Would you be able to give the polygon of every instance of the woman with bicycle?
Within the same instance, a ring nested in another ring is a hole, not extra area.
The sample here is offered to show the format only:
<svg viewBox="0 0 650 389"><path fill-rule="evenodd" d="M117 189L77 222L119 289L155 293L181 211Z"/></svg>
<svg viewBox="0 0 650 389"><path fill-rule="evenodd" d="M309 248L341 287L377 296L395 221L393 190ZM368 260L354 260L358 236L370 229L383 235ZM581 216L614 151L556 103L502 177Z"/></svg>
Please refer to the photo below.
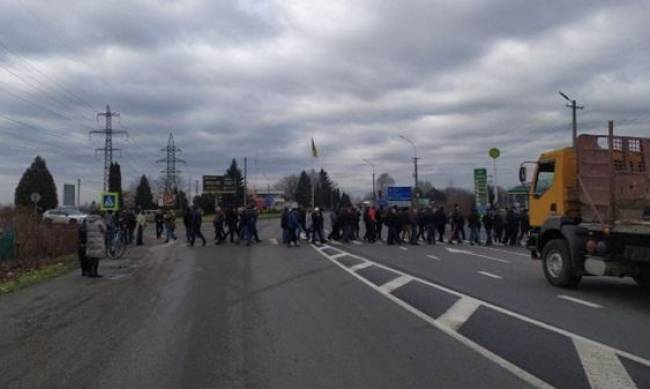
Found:
<svg viewBox="0 0 650 389"><path fill-rule="evenodd" d="M101 277L98 273L98 268L99 260L104 257L106 250L105 244L106 226L99 215L91 215L86 218L86 251L87 271L88 277L94 278Z"/></svg>

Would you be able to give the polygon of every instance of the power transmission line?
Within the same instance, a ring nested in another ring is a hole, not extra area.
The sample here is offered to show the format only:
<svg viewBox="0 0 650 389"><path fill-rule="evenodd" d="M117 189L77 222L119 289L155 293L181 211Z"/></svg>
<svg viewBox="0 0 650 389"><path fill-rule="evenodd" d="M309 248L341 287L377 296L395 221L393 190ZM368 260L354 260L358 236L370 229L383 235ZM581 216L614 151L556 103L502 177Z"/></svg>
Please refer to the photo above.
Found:
<svg viewBox="0 0 650 389"><path fill-rule="evenodd" d="M155 163L165 163L165 170L161 171L161 173L165 174L165 191L170 192L177 187L176 182L176 178L181 171L176 170L176 163L185 163L185 161L177 157L177 155L183 152L179 147L175 146L173 135L174 134L170 133L167 146L160 150L166 153L166 158L158 160Z"/></svg>
<svg viewBox="0 0 650 389"><path fill-rule="evenodd" d="M95 130L88 132L91 134L103 134L105 137L105 143L104 148L99 148L95 151L104 151L104 192L108 189L109 174L110 166L113 160L113 151L119 151L119 149L114 148L112 144L112 136L114 135L129 134L124 130L114 130L112 127L112 117L119 117L120 114L116 112L111 112L109 104L106 107L106 112L97 114L97 118L101 117L105 117L105 129L101 130Z"/></svg>

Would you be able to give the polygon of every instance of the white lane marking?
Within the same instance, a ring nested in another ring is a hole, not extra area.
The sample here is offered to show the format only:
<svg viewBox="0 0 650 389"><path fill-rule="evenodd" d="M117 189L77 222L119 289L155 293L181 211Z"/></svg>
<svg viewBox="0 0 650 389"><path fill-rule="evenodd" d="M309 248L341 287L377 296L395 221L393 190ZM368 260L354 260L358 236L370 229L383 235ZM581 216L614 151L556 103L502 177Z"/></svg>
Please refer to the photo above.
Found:
<svg viewBox="0 0 650 389"><path fill-rule="evenodd" d="M584 370L592 389L606 389L611 388L636 389L637 387L625 368L616 354L610 351L594 345L580 341L574 339L574 344L580 358Z"/></svg>
<svg viewBox="0 0 650 389"><path fill-rule="evenodd" d="M379 290L385 293L390 293L394 290L408 283L413 280L413 278L408 276L406 276L402 275L384 284L379 287Z"/></svg>
<svg viewBox="0 0 650 389"><path fill-rule="evenodd" d="M400 249L404 251L408 251L408 248L407 248L403 246L399 246L399 250Z"/></svg>
<svg viewBox="0 0 650 389"><path fill-rule="evenodd" d="M594 303L584 300L565 295L557 295L558 298L573 302L579 304L598 309L598 308L602 308L602 306L598 304Z"/></svg>
<svg viewBox="0 0 650 389"><path fill-rule="evenodd" d="M523 257L529 258L532 256L529 254L519 253L511 250L507 250L495 248L490 246L479 246L486 249L495 251L500 252L506 253L514 255L522 256Z"/></svg>
<svg viewBox="0 0 650 389"><path fill-rule="evenodd" d="M511 263L511 261L506 260L499 258L489 256L475 253L471 251L467 250L451 248L446 246L446 250L451 253L458 254L462 254L474 256L494 261L502 263Z"/></svg>
<svg viewBox="0 0 650 389"><path fill-rule="evenodd" d="M343 256L347 256L347 253L338 253L340 254L336 254L330 257L332 259L337 259L343 257Z"/></svg>
<svg viewBox="0 0 650 389"><path fill-rule="evenodd" d="M356 245L362 245L362 242L355 240L353 240L352 243Z"/></svg>
<svg viewBox="0 0 650 389"><path fill-rule="evenodd" d="M478 308L481 305L479 301L469 297L463 297L452 305L446 312L436 319L437 322L456 331L465 323Z"/></svg>
<svg viewBox="0 0 650 389"><path fill-rule="evenodd" d="M425 256L431 259L435 259L434 260L440 261L440 258L437 257L433 255L427 255Z"/></svg>
<svg viewBox="0 0 650 389"><path fill-rule="evenodd" d="M270 238L269 241L274 245L278 245L279 243L278 239L276 238Z"/></svg>
<svg viewBox="0 0 650 389"><path fill-rule="evenodd" d="M437 284L407 273L392 268L385 265L354 254L348 253L348 255L368 263L366 267L371 265L402 275L410 276L416 281L452 295L460 297L470 297L480 302L480 304L501 313L560 335L562 335L574 340L579 340L597 346L614 353L621 357L632 360L646 367L650 367L650 360L615 347L604 344L567 330L557 327L493 304L462 293L442 285ZM418 316L430 317L404 302L399 305L406 305L406 309L411 311ZM361 276L355 274L355 276L371 287L375 287L374 285ZM329 256L318 248L319 247L311 246L329 260ZM397 299L394 295L389 295L392 300L399 304L402 300ZM331 261L347 271L348 269L337 262Z"/></svg>
<svg viewBox="0 0 650 389"><path fill-rule="evenodd" d="M479 271L478 273L485 276L496 279L501 279L504 277L495 274L484 271Z"/></svg>
<svg viewBox="0 0 650 389"><path fill-rule="evenodd" d="M363 262L349 268L351 272L356 272L363 269L368 267L371 266L371 263L367 262Z"/></svg>
<svg viewBox="0 0 650 389"><path fill-rule="evenodd" d="M499 366L507 370L524 381L536 387L546 389L553 389L551 385L515 365L455 331L449 327L440 323L431 317L400 299L390 293L382 292L380 288L356 273L353 269L361 264L348 269L343 265L335 261L330 260L328 255L317 247L313 245L311 246L327 259L371 288L377 291L390 300L417 317L468 347ZM367 262L367 266L374 265L401 275L410 276L402 272L387 267L383 265L353 254L349 254L352 256ZM433 284L415 277L409 276L415 280L462 297L458 292L454 292L447 288Z"/></svg>

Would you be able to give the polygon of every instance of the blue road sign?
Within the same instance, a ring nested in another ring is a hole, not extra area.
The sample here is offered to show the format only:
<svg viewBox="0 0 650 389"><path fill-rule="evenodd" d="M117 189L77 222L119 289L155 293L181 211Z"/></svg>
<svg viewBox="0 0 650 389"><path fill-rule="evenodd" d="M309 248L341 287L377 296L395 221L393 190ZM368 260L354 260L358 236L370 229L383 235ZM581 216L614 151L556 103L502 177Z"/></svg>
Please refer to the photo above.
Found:
<svg viewBox="0 0 650 389"><path fill-rule="evenodd" d="M107 211L117 211L119 208L118 193L110 192L105 192L101 194L101 209Z"/></svg>
<svg viewBox="0 0 650 389"><path fill-rule="evenodd" d="M391 201L410 202L412 198L412 187L387 187L387 201Z"/></svg>

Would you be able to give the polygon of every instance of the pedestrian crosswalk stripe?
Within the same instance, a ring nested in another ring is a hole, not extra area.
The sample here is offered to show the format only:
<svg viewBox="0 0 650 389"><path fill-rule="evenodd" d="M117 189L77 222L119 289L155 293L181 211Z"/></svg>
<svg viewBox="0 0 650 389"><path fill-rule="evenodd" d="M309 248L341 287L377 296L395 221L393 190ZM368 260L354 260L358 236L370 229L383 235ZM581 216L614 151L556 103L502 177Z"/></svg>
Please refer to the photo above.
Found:
<svg viewBox="0 0 650 389"><path fill-rule="evenodd" d="M279 243L277 239L275 238L270 238L269 241L274 245L278 245Z"/></svg>
<svg viewBox="0 0 650 389"><path fill-rule="evenodd" d="M466 296L462 297L435 321L447 327L457 331L469 318L478 308L481 304L476 300Z"/></svg>
<svg viewBox="0 0 650 389"><path fill-rule="evenodd" d="M593 344L576 339L572 339L581 361L588 380L592 388L613 388L636 389L637 387L618 357L615 353Z"/></svg>

